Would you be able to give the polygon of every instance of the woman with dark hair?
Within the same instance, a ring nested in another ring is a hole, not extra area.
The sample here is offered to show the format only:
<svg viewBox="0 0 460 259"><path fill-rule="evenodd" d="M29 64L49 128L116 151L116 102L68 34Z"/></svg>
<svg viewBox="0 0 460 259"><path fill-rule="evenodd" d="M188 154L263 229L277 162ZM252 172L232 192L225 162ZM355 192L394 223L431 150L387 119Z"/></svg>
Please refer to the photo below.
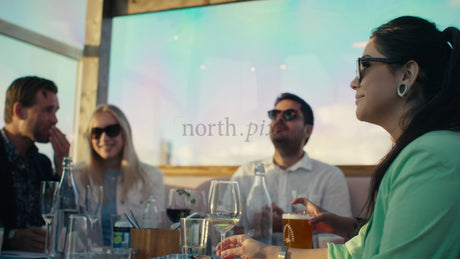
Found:
<svg viewBox="0 0 460 259"><path fill-rule="evenodd" d="M460 168L460 33L458 29L450 27L441 32L434 24L417 17L404 16L395 19L377 28L373 33L363 52L363 56L357 60L357 76L351 83L351 88L356 91L356 114L358 119L381 126L395 139L395 144L378 166L372 179L370 195L367 206L370 219L360 230L358 235L343 245L328 244L328 248L307 250L303 249L289 249L261 244L245 236L230 237L218 246L220 253L226 258L425 258L460 258L460 252Z"/></svg>

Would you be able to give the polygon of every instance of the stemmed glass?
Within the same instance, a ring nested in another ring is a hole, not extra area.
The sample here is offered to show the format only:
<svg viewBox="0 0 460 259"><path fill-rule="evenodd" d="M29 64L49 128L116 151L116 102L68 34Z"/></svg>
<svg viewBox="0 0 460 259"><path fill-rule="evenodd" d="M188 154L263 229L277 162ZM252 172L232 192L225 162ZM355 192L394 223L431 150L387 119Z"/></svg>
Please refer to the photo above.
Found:
<svg viewBox="0 0 460 259"><path fill-rule="evenodd" d="M95 225L99 217L102 208L103 196L103 186L91 185L86 185L85 207L85 211L88 218L90 222L91 232L90 230L91 235L90 239L91 245L91 249L94 249L95 245Z"/></svg>
<svg viewBox="0 0 460 259"><path fill-rule="evenodd" d="M211 182L208 201L208 220L221 235L221 242L223 242L226 233L233 228L235 224L240 220L241 212L240 193L238 183L235 181L228 181L214 180Z"/></svg>
<svg viewBox="0 0 460 259"><path fill-rule="evenodd" d="M195 212L199 213L200 216L205 217L206 217L207 209L207 199L205 191L201 190L192 190L190 191L191 197L190 195L191 201L191 213Z"/></svg>
<svg viewBox="0 0 460 259"><path fill-rule="evenodd" d="M49 232L50 232L49 228L54 218L55 212L55 203L59 182L53 181L41 181L40 199L41 213L46 225L45 253L46 255L50 255L49 248L48 249L49 244L48 242L49 236Z"/></svg>
<svg viewBox="0 0 460 259"><path fill-rule="evenodd" d="M171 188L169 192L168 204L167 209L167 214L171 221L175 223L179 222L181 218L188 216L191 212L191 198L190 191L186 189L182 188Z"/></svg>

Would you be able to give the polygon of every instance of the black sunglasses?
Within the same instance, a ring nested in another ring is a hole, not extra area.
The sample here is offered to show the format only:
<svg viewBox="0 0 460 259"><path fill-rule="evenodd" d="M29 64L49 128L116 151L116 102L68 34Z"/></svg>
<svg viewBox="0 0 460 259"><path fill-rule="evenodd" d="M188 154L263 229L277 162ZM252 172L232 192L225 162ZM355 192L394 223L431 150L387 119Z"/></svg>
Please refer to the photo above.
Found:
<svg viewBox="0 0 460 259"><path fill-rule="evenodd" d="M297 111L293 109L289 109L284 111L274 109L269 111L268 112L268 117L272 120L273 120L277 119L279 114L282 114L283 119L287 121L290 121L295 119L298 117L298 113Z"/></svg>
<svg viewBox="0 0 460 259"><path fill-rule="evenodd" d="M390 64L395 63L401 63L402 61L397 59L381 58L377 58L368 57L364 58L358 58L356 64L356 78L357 76L359 82L361 82L362 76L362 72L365 68L369 67L369 62L378 62Z"/></svg>
<svg viewBox="0 0 460 259"><path fill-rule="evenodd" d="M104 128L100 128L96 127L91 129L91 138L94 139L98 140L101 136L104 131L110 138L112 138L117 137L120 133L121 132L121 128L120 124L111 124L113 125L109 125Z"/></svg>

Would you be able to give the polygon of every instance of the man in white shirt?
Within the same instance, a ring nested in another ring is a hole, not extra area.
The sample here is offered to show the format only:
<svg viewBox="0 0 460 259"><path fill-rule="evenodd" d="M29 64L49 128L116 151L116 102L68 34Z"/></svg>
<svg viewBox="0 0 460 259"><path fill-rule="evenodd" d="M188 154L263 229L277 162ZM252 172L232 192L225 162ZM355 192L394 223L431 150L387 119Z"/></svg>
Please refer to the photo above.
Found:
<svg viewBox="0 0 460 259"><path fill-rule="evenodd" d="M265 180L273 205L273 244L279 243L282 235L282 212L291 212L291 203L294 198L303 197L308 199L315 204L330 212L346 217L351 217L351 208L348 187L342 171L336 167L310 158L303 149L312 133L314 117L311 107L301 98L291 93L283 93L277 98L274 109L268 112L271 121L270 128L270 137L275 149L274 156L261 161L265 166L266 175ZM253 183L255 161L239 167L231 179L238 181L243 204L246 200ZM245 213L243 208L242 220L239 225L244 226Z"/></svg>

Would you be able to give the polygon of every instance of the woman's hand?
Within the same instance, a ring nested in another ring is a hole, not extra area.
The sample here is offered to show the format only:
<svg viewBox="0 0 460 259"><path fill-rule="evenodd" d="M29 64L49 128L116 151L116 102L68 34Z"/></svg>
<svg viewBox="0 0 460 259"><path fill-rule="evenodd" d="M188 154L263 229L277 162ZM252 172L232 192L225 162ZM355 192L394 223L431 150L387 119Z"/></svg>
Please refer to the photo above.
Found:
<svg viewBox="0 0 460 259"><path fill-rule="evenodd" d="M276 259L280 250L280 247L266 245L260 242L256 241L248 236L244 235L239 235L235 236L229 237L222 242L217 245L217 255L222 256L226 259L231 259L240 257L243 259L257 258L272 259Z"/></svg>

